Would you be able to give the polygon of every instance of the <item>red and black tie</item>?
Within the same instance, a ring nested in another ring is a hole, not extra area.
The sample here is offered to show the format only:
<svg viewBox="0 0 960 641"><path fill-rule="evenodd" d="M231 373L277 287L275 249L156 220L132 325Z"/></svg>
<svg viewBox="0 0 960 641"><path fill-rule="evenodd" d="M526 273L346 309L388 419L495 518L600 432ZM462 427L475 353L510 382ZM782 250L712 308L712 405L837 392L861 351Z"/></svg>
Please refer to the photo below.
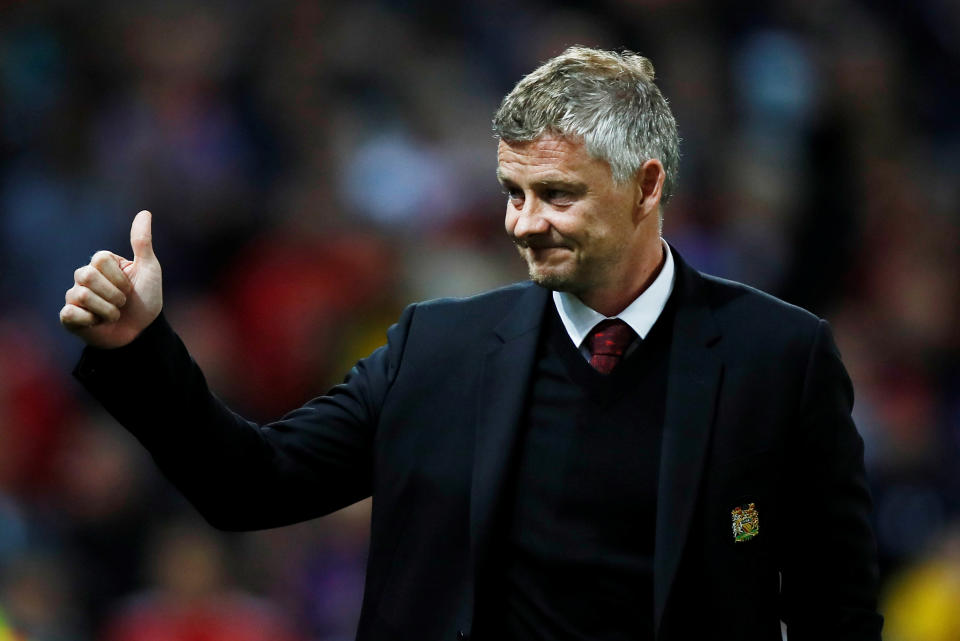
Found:
<svg viewBox="0 0 960 641"><path fill-rule="evenodd" d="M603 374L609 374L621 360L625 352L632 342L636 339L637 335L631 327L620 319L607 319L597 324L590 332L586 339L587 348L591 354L590 365Z"/></svg>

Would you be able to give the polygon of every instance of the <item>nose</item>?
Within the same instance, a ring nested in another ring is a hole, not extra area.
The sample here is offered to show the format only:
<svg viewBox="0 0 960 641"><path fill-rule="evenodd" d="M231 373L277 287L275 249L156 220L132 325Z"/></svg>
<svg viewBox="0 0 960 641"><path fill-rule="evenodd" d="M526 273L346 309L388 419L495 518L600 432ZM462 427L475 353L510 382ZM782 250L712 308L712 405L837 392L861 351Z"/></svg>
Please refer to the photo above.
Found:
<svg viewBox="0 0 960 641"><path fill-rule="evenodd" d="M542 204L537 197L533 196L525 198L522 208L518 209L512 205L508 205L508 228L512 217L513 219L512 230L508 229L515 238L521 239L529 236L548 233L550 228L549 221L542 214Z"/></svg>

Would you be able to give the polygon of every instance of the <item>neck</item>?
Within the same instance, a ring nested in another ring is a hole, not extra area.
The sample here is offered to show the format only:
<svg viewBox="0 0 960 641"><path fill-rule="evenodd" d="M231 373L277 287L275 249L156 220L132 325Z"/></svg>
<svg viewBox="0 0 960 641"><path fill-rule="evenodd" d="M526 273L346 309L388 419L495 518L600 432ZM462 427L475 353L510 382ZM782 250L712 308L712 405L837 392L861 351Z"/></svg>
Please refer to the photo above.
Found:
<svg viewBox="0 0 960 641"><path fill-rule="evenodd" d="M622 279L618 279L609 287L592 289L586 292L575 293L583 303L598 312L609 317L617 315L627 307L649 287L659 274L665 262L665 248L661 238L657 236L655 249L642 253L646 258L631 268L630 275ZM624 288L625 283L630 286Z"/></svg>

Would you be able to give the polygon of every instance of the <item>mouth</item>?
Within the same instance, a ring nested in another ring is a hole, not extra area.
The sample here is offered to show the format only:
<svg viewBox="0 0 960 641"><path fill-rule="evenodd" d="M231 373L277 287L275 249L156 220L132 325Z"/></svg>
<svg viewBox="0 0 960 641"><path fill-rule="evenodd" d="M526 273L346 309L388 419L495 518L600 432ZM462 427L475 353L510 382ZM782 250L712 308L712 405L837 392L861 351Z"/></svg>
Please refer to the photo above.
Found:
<svg viewBox="0 0 960 641"><path fill-rule="evenodd" d="M516 246L522 249L528 249L534 252L538 252L550 250L568 250L572 249L568 245L545 238L532 237L528 239L520 239L514 238L514 242Z"/></svg>
<svg viewBox="0 0 960 641"><path fill-rule="evenodd" d="M572 252L572 249L564 245L537 243L518 243L517 245L528 264L533 265L538 265L544 267L551 265L557 265L565 263L568 259Z"/></svg>
<svg viewBox="0 0 960 641"><path fill-rule="evenodd" d="M536 247L528 247L529 251L532 253L534 257L543 258L556 254L570 251L569 247L561 246L540 246Z"/></svg>

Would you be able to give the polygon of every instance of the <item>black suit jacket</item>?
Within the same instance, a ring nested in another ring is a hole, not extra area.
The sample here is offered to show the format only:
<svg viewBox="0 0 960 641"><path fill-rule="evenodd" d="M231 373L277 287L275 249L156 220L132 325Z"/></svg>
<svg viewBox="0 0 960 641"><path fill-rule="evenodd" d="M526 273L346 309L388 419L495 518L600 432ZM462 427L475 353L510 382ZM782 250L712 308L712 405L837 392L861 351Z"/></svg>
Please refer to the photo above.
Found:
<svg viewBox="0 0 960 641"><path fill-rule="evenodd" d="M110 351L87 348L75 374L115 417L143 442L164 472L214 526L234 530L274 527L322 515L373 494L372 528L365 595L358 634L359 641L451 641L471 634L476 602L497 549L496 516L504 495L549 292L526 282L466 299L411 304L388 332L388 343L354 366L344 383L273 423L259 427L234 414L209 393L201 373L162 316L128 347ZM659 478L654 568L655 622L658 639L780 639L780 619L787 622L790 639L878 639L881 620L874 609L877 577L860 438L851 420L852 389L825 321L746 286L699 274L677 259L676 310ZM735 541L732 510L754 503L760 527L753 539Z"/></svg>

